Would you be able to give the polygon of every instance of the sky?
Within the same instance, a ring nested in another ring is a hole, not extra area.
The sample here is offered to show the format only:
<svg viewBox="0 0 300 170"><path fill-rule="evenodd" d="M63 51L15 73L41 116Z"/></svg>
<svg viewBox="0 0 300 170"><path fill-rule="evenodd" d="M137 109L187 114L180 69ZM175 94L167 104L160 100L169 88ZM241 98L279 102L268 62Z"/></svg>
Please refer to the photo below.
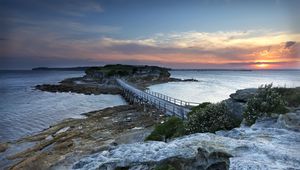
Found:
<svg viewBox="0 0 300 170"><path fill-rule="evenodd" d="M300 0L191 0L187 1L173 0L44 0L0 0L0 69L30 69L34 67L60 67L83 66L93 66L116 63L142 65L157 65L171 68L202 69L214 68L221 69L300 69Z"/></svg>

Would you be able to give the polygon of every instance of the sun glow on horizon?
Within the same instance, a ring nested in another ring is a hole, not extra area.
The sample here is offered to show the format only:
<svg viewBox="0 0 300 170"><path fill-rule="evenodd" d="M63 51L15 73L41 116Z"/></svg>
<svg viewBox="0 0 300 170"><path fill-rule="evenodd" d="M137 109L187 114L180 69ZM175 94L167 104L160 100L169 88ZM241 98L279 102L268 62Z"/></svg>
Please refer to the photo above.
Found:
<svg viewBox="0 0 300 170"><path fill-rule="evenodd" d="M257 68L264 69L270 68L270 64L262 63L258 63L260 64L255 64L256 69Z"/></svg>

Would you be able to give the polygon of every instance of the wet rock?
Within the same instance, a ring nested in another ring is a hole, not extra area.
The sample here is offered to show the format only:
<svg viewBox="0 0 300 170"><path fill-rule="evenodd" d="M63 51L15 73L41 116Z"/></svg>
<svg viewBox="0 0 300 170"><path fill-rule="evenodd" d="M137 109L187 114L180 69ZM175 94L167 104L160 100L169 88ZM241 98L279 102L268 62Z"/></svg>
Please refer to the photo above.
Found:
<svg viewBox="0 0 300 170"><path fill-rule="evenodd" d="M69 127L65 127L61 129L55 133L55 135L65 132L71 128Z"/></svg>
<svg viewBox="0 0 300 170"><path fill-rule="evenodd" d="M3 152L5 152L8 147L9 147L7 143L0 143L0 153Z"/></svg>
<svg viewBox="0 0 300 170"><path fill-rule="evenodd" d="M184 79L181 81L186 82L200 82L198 80L194 79Z"/></svg>

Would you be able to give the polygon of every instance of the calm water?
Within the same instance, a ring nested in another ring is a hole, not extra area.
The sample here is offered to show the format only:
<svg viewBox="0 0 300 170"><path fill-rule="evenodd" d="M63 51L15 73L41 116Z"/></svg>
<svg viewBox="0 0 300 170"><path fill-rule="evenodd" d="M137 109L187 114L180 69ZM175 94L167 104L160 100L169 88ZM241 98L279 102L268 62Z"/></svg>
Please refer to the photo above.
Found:
<svg viewBox="0 0 300 170"><path fill-rule="evenodd" d="M225 99L229 97L229 95L239 89L248 88L256 88L262 84L266 84L273 83L274 86L280 86L293 87L300 86L300 70L295 71L171 71L171 76L177 78L185 79L192 78L199 80L199 82L174 82L151 86L150 89L151 90L165 94L175 98L177 98L188 101L201 102L218 102Z"/></svg>
<svg viewBox="0 0 300 170"><path fill-rule="evenodd" d="M107 107L112 106L125 104L125 101L119 95L88 95L68 93L52 93L35 90L33 87L38 84L49 83L56 83L68 77L73 77L82 76L84 72L74 71L28 71L0 71L0 97L0 141L14 140L22 136L32 134L40 131L46 128L50 125L67 118L79 118L81 113L97 110Z"/></svg>

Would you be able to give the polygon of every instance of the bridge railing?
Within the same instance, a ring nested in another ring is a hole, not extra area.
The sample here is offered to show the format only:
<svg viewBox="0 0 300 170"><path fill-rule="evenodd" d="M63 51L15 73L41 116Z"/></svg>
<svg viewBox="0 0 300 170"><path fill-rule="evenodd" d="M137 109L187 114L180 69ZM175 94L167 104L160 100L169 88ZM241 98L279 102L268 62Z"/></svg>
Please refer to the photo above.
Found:
<svg viewBox="0 0 300 170"><path fill-rule="evenodd" d="M165 112L166 114L180 117L184 120L187 116L187 113L190 112L190 108L187 106L192 106L192 103L193 104L197 105L198 103L191 102L187 102L170 97L156 92L148 91L150 90L144 91L143 91L129 84L123 80L119 79L116 79L119 85L123 88L125 96L126 97L130 99L132 101L136 101L142 103L147 103L154 106L159 109Z"/></svg>
<svg viewBox="0 0 300 170"><path fill-rule="evenodd" d="M185 108L182 106L176 105L173 103L168 102L161 100L163 99L158 99L154 96L150 95L146 93L142 93L142 94L138 96L140 97L149 104L154 106L158 109L161 110L168 115L170 115L177 116L181 118L186 119L188 111L189 113L191 109Z"/></svg>
<svg viewBox="0 0 300 170"><path fill-rule="evenodd" d="M178 99L162 94L157 92L151 91L148 89L146 89L145 92L149 94L164 100L166 100L177 105L184 106L188 106L190 107L197 106L201 103L193 102L189 102Z"/></svg>

